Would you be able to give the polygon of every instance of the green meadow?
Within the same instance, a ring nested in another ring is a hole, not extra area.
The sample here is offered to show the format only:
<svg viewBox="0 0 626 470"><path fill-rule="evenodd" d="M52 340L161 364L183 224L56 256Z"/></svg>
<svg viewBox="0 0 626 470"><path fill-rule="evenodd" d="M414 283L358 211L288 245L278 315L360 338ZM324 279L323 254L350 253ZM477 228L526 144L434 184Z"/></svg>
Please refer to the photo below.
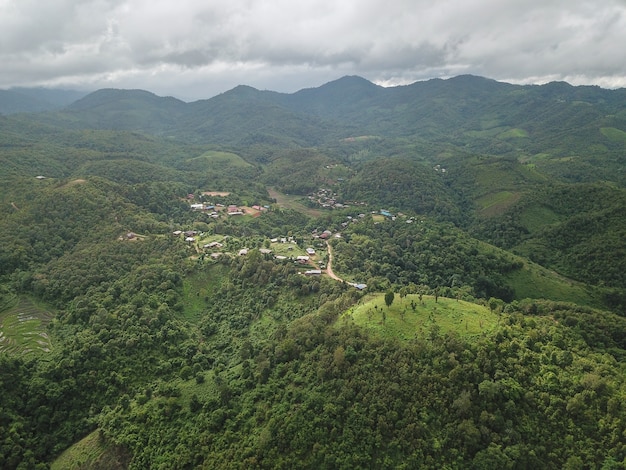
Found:
<svg viewBox="0 0 626 470"><path fill-rule="evenodd" d="M345 312L341 321L349 321L372 332L376 335L385 338L396 338L402 341L429 337L434 331L443 334L450 333L457 334L463 337L475 337L492 332L499 321L499 314L491 311L488 307L464 301L441 297L436 300L434 296L424 295L420 301L419 296L414 294L401 298L397 293L390 307L386 306L383 293L366 297L365 301Z"/></svg>

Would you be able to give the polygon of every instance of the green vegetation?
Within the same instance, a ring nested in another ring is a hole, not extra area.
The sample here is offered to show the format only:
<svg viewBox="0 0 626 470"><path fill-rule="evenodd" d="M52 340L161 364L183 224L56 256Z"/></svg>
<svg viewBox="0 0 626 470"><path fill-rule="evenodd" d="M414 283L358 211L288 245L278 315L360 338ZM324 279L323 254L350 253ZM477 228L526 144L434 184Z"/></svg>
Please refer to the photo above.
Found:
<svg viewBox="0 0 626 470"><path fill-rule="evenodd" d="M46 329L52 318L52 314L48 311L36 306L29 298L20 298L18 304L8 310L0 311L0 353L4 353L22 355L30 353L43 352L45 353L50 351L52 347L50 339Z"/></svg>
<svg viewBox="0 0 626 470"><path fill-rule="evenodd" d="M510 129L504 132L500 133L497 137L501 139L525 138L529 136L528 132L524 129L514 128L515 129Z"/></svg>
<svg viewBox="0 0 626 470"><path fill-rule="evenodd" d="M600 130L603 135L613 141L625 143L626 141L626 134L623 130L617 129L613 127L604 127L600 129Z"/></svg>
<svg viewBox="0 0 626 470"><path fill-rule="evenodd" d="M209 100L189 104L139 91L105 90L89 95L61 111L0 117L0 469L351 468L500 469L623 468L626 464L626 288L626 185L623 156L626 131L623 92L554 84L524 88L468 76L386 89L354 76L290 95L241 87ZM244 209L246 214L228 215L230 205Z"/></svg>
<svg viewBox="0 0 626 470"><path fill-rule="evenodd" d="M238 155L230 152L214 151L208 151L202 155L191 160L206 159L209 166L216 166L220 167L229 166L241 168L245 168L250 166L250 164L244 160Z"/></svg>
<svg viewBox="0 0 626 470"><path fill-rule="evenodd" d="M99 431L94 431L61 454L51 465L51 470L76 470L85 468L98 469L120 470L127 468L129 461L129 456L125 453L123 449L114 447L101 438Z"/></svg>
<svg viewBox="0 0 626 470"><path fill-rule="evenodd" d="M379 337L389 339L399 339L405 341L428 339L432 334L455 335L468 339L493 332L498 322L498 314L493 313L487 307L459 300L440 297L435 300L435 296L411 294L398 299L397 295L395 301L388 309L379 296L362 303L345 313L341 320L353 322L357 326L365 328Z"/></svg>

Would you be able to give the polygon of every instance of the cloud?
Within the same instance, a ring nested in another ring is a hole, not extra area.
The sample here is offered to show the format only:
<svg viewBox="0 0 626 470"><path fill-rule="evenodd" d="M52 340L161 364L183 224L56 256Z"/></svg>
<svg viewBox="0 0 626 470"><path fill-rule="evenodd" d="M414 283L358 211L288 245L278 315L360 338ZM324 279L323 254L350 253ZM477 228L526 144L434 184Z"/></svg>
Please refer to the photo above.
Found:
<svg viewBox="0 0 626 470"><path fill-rule="evenodd" d="M50 3L30 0L0 0L0 86L48 84L95 88L103 86L137 87L191 99L207 97L241 84L292 92L302 87L316 86L345 74L358 74L379 83L391 84L468 73L521 83L542 82L555 79L606 86L626 86L626 53L621 46L626 40L626 6L619 0L592 3L585 0L513 0L443 0L436 2L421 0L299 0L231 0L227 2L208 2L201 0L56 0Z"/></svg>

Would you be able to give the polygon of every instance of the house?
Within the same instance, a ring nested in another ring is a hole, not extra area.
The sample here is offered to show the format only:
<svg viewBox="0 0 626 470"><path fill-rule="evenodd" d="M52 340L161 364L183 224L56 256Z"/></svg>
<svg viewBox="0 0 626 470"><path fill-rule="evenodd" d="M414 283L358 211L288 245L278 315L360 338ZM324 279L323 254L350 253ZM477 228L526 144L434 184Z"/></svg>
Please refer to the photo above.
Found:
<svg viewBox="0 0 626 470"><path fill-rule="evenodd" d="M307 248L306 250L307 254L311 256L315 255L316 252L315 251L313 248Z"/></svg>
<svg viewBox="0 0 626 470"><path fill-rule="evenodd" d="M190 207L193 210L202 210L204 209L204 205L201 203L193 203L195 204L191 204Z"/></svg>
<svg viewBox="0 0 626 470"><path fill-rule="evenodd" d="M204 245L203 248L221 248L223 245L220 243L216 241L214 241Z"/></svg>
<svg viewBox="0 0 626 470"><path fill-rule="evenodd" d="M358 283L347 283L350 285L354 287L359 290L363 290L367 288L367 286L366 284Z"/></svg>
<svg viewBox="0 0 626 470"><path fill-rule="evenodd" d="M296 261L302 264L307 264L309 260L309 256L297 256Z"/></svg>
<svg viewBox="0 0 626 470"><path fill-rule="evenodd" d="M195 242L195 238L193 237L187 237L186 236L185 241L189 243Z"/></svg>
<svg viewBox="0 0 626 470"><path fill-rule="evenodd" d="M322 271L319 269L315 269L313 270L308 270L304 272L304 275L321 275Z"/></svg>
<svg viewBox="0 0 626 470"><path fill-rule="evenodd" d="M181 230L177 230L173 232L172 231L173 236L180 236L183 232Z"/></svg>
<svg viewBox="0 0 626 470"><path fill-rule="evenodd" d="M240 256L247 255L248 253L248 249L246 248L239 250L239 254Z"/></svg>
<svg viewBox="0 0 626 470"><path fill-rule="evenodd" d="M271 254L272 252L272 250L265 248L260 248L259 251L260 253L265 255L267 254Z"/></svg>

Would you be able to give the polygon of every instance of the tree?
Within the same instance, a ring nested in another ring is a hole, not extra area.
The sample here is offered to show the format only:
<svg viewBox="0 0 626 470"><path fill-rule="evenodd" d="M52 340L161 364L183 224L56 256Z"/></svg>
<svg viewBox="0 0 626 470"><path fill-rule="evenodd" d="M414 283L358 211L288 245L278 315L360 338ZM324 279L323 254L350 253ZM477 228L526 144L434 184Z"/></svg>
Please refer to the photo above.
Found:
<svg viewBox="0 0 626 470"><path fill-rule="evenodd" d="M497 299L493 297L491 297L490 299L489 297L488 304L490 309L492 313L496 311L497 308L501 306L502 302L500 299Z"/></svg>
<svg viewBox="0 0 626 470"><path fill-rule="evenodd" d="M386 306L389 308L393 303L395 296L394 292L390 290L388 291L387 291L384 298Z"/></svg>

